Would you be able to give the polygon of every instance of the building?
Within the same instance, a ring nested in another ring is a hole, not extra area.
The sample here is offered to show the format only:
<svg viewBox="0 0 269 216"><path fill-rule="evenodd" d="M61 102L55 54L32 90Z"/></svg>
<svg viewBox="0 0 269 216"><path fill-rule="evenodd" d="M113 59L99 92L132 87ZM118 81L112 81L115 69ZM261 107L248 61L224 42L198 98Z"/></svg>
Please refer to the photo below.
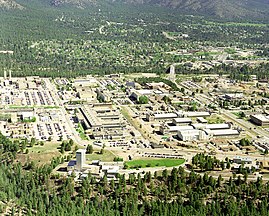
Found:
<svg viewBox="0 0 269 216"><path fill-rule="evenodd" d="M103 102L110 102L111 100L111 98L109 92L105 90L103 90L99 88L97 88L96 91L97 94L97 98Z"/></svg>
<svg viewBox="0 0 269 216"><path fill-rule="evenodd" d="M197 121L200 123L205 124L209 122L204 118L202 117L197 117Z"/></svg>
<svg viewBox="0 0 269 216"><path fill-rule="evenodd" d="M165 125L161 125L160 128L160 133L164 135L165 134L173 134L175 135L179 132L177 131L192 130L194 129L193 126L186 125L180 126L173 126Z"/></svg>
<svg viewBox="0 0 269 216"><path fill-rule="evenodd" d="M210 113L208 112L187 112L183 114L185 115L184 116L192 118L193 117L209 117L210 115Z"/></svg>
<svg viewBox="0 0 269 216"><path fill-rule="evenodd" d="M252 164L252 159L248 158L244 158L239 156L237 156L233 159L233 163L242 164L242 163L247 164Z"/></svg>
<svg viewBox="0 0 269 216"><path fill-rule="evenodd" d="M96 139L107 139L127 137L128 135L127 129L126 126L126 122L118 109L116 109L109 105L99 106L95 105L91 106L87 105L83 105L79 110L81 114L80 117L79 121L81 122L85 129L86 134L90 136L91 138Z"/></svg>
<svg viewBox="0 0 269 216"><path fill-rule="evenodd" d="M252 115L250 116L250 120L255 124L260 126L269 125L269 116L267 116L260 114L255 114L257 115Z"/></svg>
<svg viewBox="0 0 269 216"><path fill-rule="evenodd" d="M173 124L176 125L187 124L191 124L192 122L193 121L189 118L174 118L172 121Z"/></svg>
<svg viewBox="0 0 269 216"><path fill-rule="evenodd" d="M152 121L157 120L155 121L166 120L171 120L178 117L178 114L176 113L147 113L146 116L147 121Z"/></svg>
<svg viewBox="0 0 269 216"><path fill-rule="evenodd" d="M117 176L119 172L120 167L116 165L102 165L101 168L102 173L107 176L108 180L111 179L116 179Z"/></svg>
<svg viewBox="0 0 269 216"><path fill-rule="evenodd" d="M191 129L193 130L182 130L178 131L178 134L177 134L180 140L181 139L182 141L186 141L201 140L205 140L207 137L205 132L201 130Z"/></svg>
<svg viewBox="0 0 269 216"><path fill-rule="evenodd" d="M244 97L243 93L232 93L230 94L226 94L224 95L224 99L228 100L229 101L236 100L240 100L244 98Z"/></svg>
<svg viewBox="0 0 269 216"><path fill-rule="evenodd" d="M218 136L218 137L222 136L223 137L234 136L238 136L240 134L238 130L232 129L226 129L212 130L208 129L204 131L209 135L214 136Z"/></svg>
<svg viewBox="0 0 269 216"><path fill-rule="evenodd" d="M82 170L84 165L86 161L86 156L85 158L86 152L86 150L84 149L80 149L76 151L76 168L79 172L80 171Z"/></svg>
<svg viewBox="0 0 269 216"><path fill-rule="evenodd" d="M136 90L132 91L131 96L130 94L130 98L134 99L134 100L138 101L140 96L150 96L154 94L154 91L149 89L143 89L139 90Z"/></svg>
<svg viewBox="0 0 269 216"><path fill-rule="evenodd" d="M90 102L94 101L97 101L97 93L90 87L78 86L76 87L77 95L78 97L83 100L92 101Z"/></svg>
<svg viewBox="0 0 269 216"><path fill-rule="evenodd" d="M86 87L94 87L98 85L98 80L97 82L96 78L91 77L87 77L87 79L76 79L72 82L74 82L73 85L77 87L77 86Z"/></svg>
<svg viewBox="0 0 269 216"><path fill-rule="evenodd" d="M26 112L21 112L20 115L22 120L30 120L34 118L34 112L32 111L28 112L24 111Z"/></svg>
<svg viewBox="0 0 269 216"><path fill-rule="evenodd" d="M225 123L217 124L204 124L199 123L195 124L192 124L192 126L196 129L204 129L215 130L228 129L230 128L230 124Z"/></svg>
<svg viewBox="0 0 269 216"><path fill-rule="evenodd" d="M70 162L69 160L67 167L67 171L73 171L75 169L76 165L76 160L71 160Z"/></svg>

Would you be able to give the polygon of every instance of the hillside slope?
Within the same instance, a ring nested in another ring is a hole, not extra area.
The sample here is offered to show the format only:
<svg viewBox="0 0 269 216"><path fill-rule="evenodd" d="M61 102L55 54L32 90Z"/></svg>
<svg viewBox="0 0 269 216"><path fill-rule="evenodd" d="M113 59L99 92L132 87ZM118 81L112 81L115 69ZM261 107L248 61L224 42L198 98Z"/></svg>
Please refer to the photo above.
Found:
<svg viewBox="0 0 269 216"><path fill-rule="evenodd" d="M241 18L245 17L262 18L266 18L269 14L269 0L122 0L126 3L135 4L143 4L156 5L169 8L176 9L183 12L193 14L198 14L214 16L222 18Z"/></svg>
<svg viewBox="0 0 269 216"><path fill-rule="evenodd" d="M5 9L23 9L23 7L15 1L13 0L0 0L0 8Z"/></svg>
<svg viewBox="0 0 269 216"><path fill-rule="evenodd" d="M269 19L269 0L0 0L0 8L17 8L21 9L26 6L30 3L39 3L47 7L67 7L71 8L73 7L81 9L85 9L89 8L93 6L97 6L108 5L113 11L113 7L121 7L122 4L133 6L135 7L140 5L144 6L161 7L171 9L178 12L186 14L210 16L227 19L235 19L239 18L248 19Z"/></svg>

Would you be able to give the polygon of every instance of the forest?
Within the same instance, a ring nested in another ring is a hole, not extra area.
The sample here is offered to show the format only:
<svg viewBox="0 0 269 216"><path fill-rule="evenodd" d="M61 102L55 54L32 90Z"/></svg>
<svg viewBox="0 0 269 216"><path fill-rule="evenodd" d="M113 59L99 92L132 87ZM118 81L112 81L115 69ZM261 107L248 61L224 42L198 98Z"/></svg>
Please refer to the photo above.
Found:
<svg viewBox="0 0 269 216"><path fill-rule="evenodd" d="M193 75L208 74L229 75L229 76L232 80L241 81L250 81L251 79L251 75L256 75L257 80L268 80L269 78L269 63L265 63L257 65L255 67L246 65L240 66L232 66L224 64L205 70L201 70L197 69L196 70L188 71L185 67L181 65L176 68L176 73L181 74L195 74Z"/></svg>
<svg viewBox="0 0 269 216"><path fill-rule="evenodd" d="M39 1L30 0L25 10L17 11L1 11L0 18L0 70L12 70L14 76L39 75L49 77L65 76L72 77L88 74L106 74L120 72L126 73L143 72L150 72L165 73L170 64L201 60L201 54L205 54L203 60L210 60L215 53L210 53L205 50L211 47L237 47L241 49L252 49L257 50L254 58L267 58L267 49L265 45L269 40L269 28L267 23L226 23L222 20L216 20L199 16L188 16L157 7L119 5L115 4L112 9L110 5L102 5L102 9L96 6L90 7L84 10L70 7L49 7ZM193 72L184 67L184 74ZM11 51L9 54L1 51ZM184 54L186 51L192 54Z"/></svg>
<svg viewBox="0 0 269 216"><path fill-rule="evenodd" d="M15 159L20 150L20 142L12 141L0 134L0 152L1 156L0 175L0 207L1 215L8 212L12 215L20 214L31 215L124 215L162 215L166 216L177 215L254 215L268 215L269 211L268 198L269 183L265 183L260 177L255 181L248 181L247 175L234 175L226 180L220 176L216 179L204 172L200 174L196 172L199 168L212 170L215 167L222 167L221 162L210 156L206 156L202 154L196 156L192 159L196 170L185 170L183 167L173 168L172 171L165 170L160 173L147 173L135 175L131 174L128 179L125 175L119 175L117 181L112 180L110 181L105 177L99 180L90 174L80 182L74 182L74 176L66 177L57 174L52 170L58 165L64 161L60 158L54 158L49 164L38 166L33 162L28 161L25 165L20 163Z"/></svg>

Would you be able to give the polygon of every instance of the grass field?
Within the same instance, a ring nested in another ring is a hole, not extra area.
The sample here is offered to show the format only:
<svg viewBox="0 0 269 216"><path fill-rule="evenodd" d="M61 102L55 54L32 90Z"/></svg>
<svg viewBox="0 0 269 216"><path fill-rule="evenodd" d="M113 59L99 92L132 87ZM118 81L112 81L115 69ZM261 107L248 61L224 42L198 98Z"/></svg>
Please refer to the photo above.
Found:
<svg viewBox="0 0 269 216"><path fill-rule="evenodd" d="M25 163L27 160L31 161L35 161L36 163L40 165L43 164L50 163L51 159L54 157L60 156L61 155L58 149L57 148L59 147L59 143L45 143L44 146L38 145L32 146L34 147L26 148L30 151L29 152L28 154L18 154L17 158L21 163Z"/></svg>
<svg viewBox="0 0 269 216"><path fill-rule="evenodd" d="M78 126L79 127L75 130L77 130L79 134L81 139L84 140L88 140L88 138L86 134L85 133L83 126L79 123Z"/></svg>
<svg viewBox="0 0 269 216"><path fill-rule="evenodd" d="M208 122L208 124L217 124L224 123L224 120L219 117L220 116L213 115L211 116L206 118L206 119Z"/></svg>
<svg viewBox="0 0 269 216"><path fill-rule="evenodd" d="M146 159L144 160L137 160L129 161L125 163L128 167L130 169L138 168L153 167L159 167L157 166L163 167L161 166L169 167L178 166L184 163L186 161L183 159Z"/></svg>
<svg viewBox="0 0 269 216"><path fill-rule="evenodd" d="M86 155L86 159L90 161L93 160L99 160L105 162L112 162L113 160L116 156L117 155L114 155L111 151L105 150L104 149L104 154L99 154L99 152L98 151L94 151L94 153L92 154L88 154Z"/></svg>

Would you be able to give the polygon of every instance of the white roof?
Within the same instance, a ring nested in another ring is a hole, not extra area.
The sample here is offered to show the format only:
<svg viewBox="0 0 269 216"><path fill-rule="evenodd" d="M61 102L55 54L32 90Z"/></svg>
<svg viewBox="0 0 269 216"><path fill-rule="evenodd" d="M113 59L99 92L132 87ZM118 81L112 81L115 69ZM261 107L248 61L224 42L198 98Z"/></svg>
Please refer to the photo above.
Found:
<svg viewBox="0 0 269 216"><path fill-rule="evenodd" d="M86 151L86 149L79 149L75 152L78 153L85 153Z"/></svg>
<svg viewBox="0 0 269 216"><path fill-rule="evenodd" d="M226 129L230 128L229 124L224 123L222 124L206 124L206 129Z"/></svg>
<svg viewBox="0 0 269 216"><path fill-rule="evenodd" d="M250 158L243 157L239 156L235 156L234 159L239 159L243 161L252 161L252 159Z"/></svg>
<svg viewBox="0 0 269 216"><path fill-rule="evenodd" d="M102 167L102 171L107 171L107 173L115 173L119 171L119 166L115 166L103 165Z"/></svg>
<svg viewBox="0 0 269 216"><path fill-rule="evenodd" d="M108 175L109 174L118 173L119 169L115 168L113 169L111 169L107 170Z"/></svg>
<svg viewBox="0 0 269 216"><path fill-rule="evenodd" d="M231 129L227 129L225 130L210 130L210 133L214 135L214 136L218 136L233 135L239 135L239 134L238 130Z"/></svg>
<svg viewBox="0 0 269 216"><path fill-rule="evenodd" d="M33 112L22 112L23 119L24 118L32 117L34 115Z"/></svg>
<svg viewBox="0 0 269 216"><path fill-rule="evenodd" d="M176 119L172 119L177 123L183 123L187 122L191 122L193 121L189 118L174 118Z"/></svg>
<svg viewBox="0 0 269 216"><path fill-rule="evenodd" d="M154 114L154 116L156 119L161 118L176 118L177 116L177 114L175 113L163 113L161 114Z"/></svg>
<svg viewBox="0 0 269 216"><path fill-rule="evenodd" d="M233 98L239 98L243 97L243 93L229 93L231 94L226 94L226 96Z"/></svg>
<svg viewBox="0 0 269 216"><path fill-rule="evenodd" d="M200 134L200 130L193 129L191 130L181 130L177 132L179 133L183 136L187 136L190 135L195 136Z"/></svg>
<svg viewBox="0 0 269 216"><path fill-rule="evenodd" d="M88 79L78 79L74 80L74 83L94 83L98 81L94 78L90 78Z"/></svg>
<svg viewBox="0 0 269 216"><path fill-rule="evenodd" d="M269 121L269 116L265 116L261 114L255 114L257 115L252 115L253 117L263 122Z"/></svg>
<svg viewBox="0 0 269 216"><path fill-rule="evenodd" d="M169 126L169 131L180 131L189 130L193 130L193 126Z"/></svg>
<svg viewBox="0 0 269 216"><path fill-rule="evenodd" d="M137 90L138 93L142 95L149 95L153 94L153 90L147 89L140 89L142 90Z"/></svg>
<svg viewBox="0 0 269 216"><path fill-rule="evenodd" d="M192 124L192 126L196 129L208 129L212 130L217 129L228 129L230 128L229 124L224 123L220 124L206 124L198 123L196 124Z"/></svg>
<svg viewBox="0 0 269 216"><path fill-rule="evenodd" d="M159 90L154 90L154 93L157 94L163 94L163 92Z"/></svg>
<svg viewBox="0 0 269 216"><path fill-rule="evenodd" d="M189 117L197 117L206 116L210 116L210 113L208 112L186 112L185 115Z"/></svg>

